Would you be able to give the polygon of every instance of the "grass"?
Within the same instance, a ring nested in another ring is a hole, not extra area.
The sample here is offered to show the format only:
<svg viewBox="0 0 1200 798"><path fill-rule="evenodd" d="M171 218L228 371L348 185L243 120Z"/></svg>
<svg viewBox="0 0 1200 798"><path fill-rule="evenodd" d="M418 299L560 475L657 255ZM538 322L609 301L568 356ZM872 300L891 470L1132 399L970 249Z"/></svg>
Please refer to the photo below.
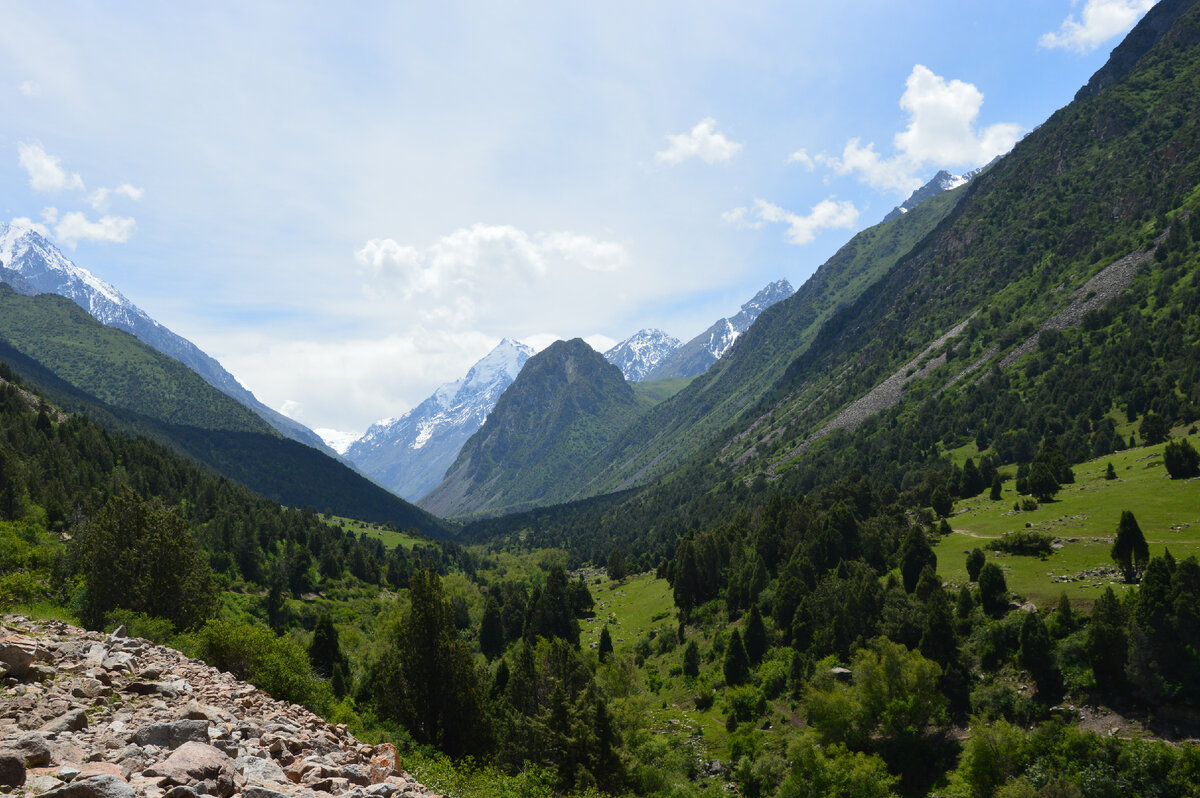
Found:
<svg viewBox="0 0 1200 798"><path fill-rule="evenodd" d="M370 538L380 539L389 550L401 545L405 550L411 550L415 545L431 541L405 532L400 532L372 523L339 516L322 516L325 521L334 525L339 525L357 535L365 534Z"/></svg>
<svg viewBox="0 0 1200 798"><path fill-rule="evenodd" d="M670 585L665 579L656 579L652 573L644 573L615 583L603 575L593 576L587 584L595 602L595 617L581 624L581 645L588 646L599 641L601 630L607 622L615 651L621 653L630 650L640 637L657 628L666 627L674 634L678 621Z"/></svg>
<svg viewBox="0 0 1200 798"><path fill-rule="evenodd" d="M1163 444L1122 451L1075 466L1076 484L1064 485L1054 500L1031 511L1013 512L1013 504L1019 501L1013 481L1004 482L1001 500L991 502L985 493L974 499L958 502L949 523L954 532L937 543L938 572L947 583L966 584L965 554L975 547L982 548L1004 570L1009 589L1044 607L1064 592L1073 600L1088 604L1110 586L1117 592L1128 588L1115 576L1080 576L1083 572L1113 567L1110 551L1118 520L1123 510L1133 511L1155 557L1169 550L1178 560L1200 552L1200 479L1170 480L1162 462ZM987 543L1026 526L1057 538L1059 547L1046 558L997 554ZM1115 480L1105 480L1106 465L1111 462L1119 478ZM1200 435L1188 437L1193 446L1200 444Z"/></svg>

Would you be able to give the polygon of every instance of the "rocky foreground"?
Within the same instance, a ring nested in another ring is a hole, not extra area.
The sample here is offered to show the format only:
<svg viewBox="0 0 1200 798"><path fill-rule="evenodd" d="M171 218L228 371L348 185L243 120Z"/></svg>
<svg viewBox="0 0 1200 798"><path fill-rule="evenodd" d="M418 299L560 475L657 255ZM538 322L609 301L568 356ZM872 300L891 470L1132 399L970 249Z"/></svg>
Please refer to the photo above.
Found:
<svg viewBox="0 0 1200 798"><path fill-rule="evenodd" d="M0 627L0 792L49 798L194 798L198 796L260 798L438 798L398 768L395 749L391 745L372 746L359 742L342 726L332 726L302 707L274 700L263 692L201 662L118 630L108 637L59 622L38 622L8 615Z"/></svg>

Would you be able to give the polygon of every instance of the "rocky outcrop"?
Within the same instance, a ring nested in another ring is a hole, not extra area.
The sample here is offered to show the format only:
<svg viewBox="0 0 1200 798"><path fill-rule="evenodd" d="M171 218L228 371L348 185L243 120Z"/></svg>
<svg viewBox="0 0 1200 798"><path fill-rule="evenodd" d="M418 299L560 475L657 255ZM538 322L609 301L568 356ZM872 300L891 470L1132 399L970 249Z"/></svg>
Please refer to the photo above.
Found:
<svg viewBox="0 0 1200 798"><path fill-rule="evenodd" d="M0 627L0 675L5 676L0 697L0 792L49 798L357 798L437 798L401 769L392 745L371 746L356 740L344 726L332 726L302 707L274 700L258 689L176 651L125 635L123 628L106 637L59 622L40 622L9 616Z"/></svg>

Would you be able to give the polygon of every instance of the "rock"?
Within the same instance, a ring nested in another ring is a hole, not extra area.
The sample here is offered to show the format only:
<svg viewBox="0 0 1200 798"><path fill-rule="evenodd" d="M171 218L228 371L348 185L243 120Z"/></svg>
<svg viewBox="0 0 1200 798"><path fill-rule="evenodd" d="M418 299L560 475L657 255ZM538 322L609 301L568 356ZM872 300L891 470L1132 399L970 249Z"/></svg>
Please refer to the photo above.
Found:
<svg viewBox="0 0 1200 798"><path fill-rule="evenodd" d="M135 744L141 746L153 745L163 748L175 749L187 742L209 743L209 725L207 721L199 720L182 720L177 722L154 724L143 727L134 732L130 739Z"/></svg>
<svg viewBox="0 0 1200 798"><path fill-rule="evenodd" d="M167 791L163 798L198 798L199 793L191 787L182 785L177 785Z"/></svg>
<svg viewBox="0 0 1200 798"><path fill-rule="evenodd" d="M379 783L399 770L398 755L394 746L388 742L376 747L368 769L368 776L371 783Z"/></svg>
<svg viewBox="0 0 1200 798"><path fill-rule="evenodd" d="M352 764L342 768L341 775L351 783L361 786L367 786L371 783L369 774L367 770L361 766Z"/></svg>
<svg viewBox="0 0 1200 798"><path fill-rule="evenodd" d="M133 788L121 778L111 775L100 775L89 778L78 778L68 784L62 786L43 794L40 798L136 798Z"/></svg>
<svg viewBox="0 0 1200 798"><path fill-rule="evenodd" d="M84 709L75 709L45 724L37 730L43 734L56 734L67 731L78 731L88 727L88 719Z"/></svg>
<svg viewBox="0 0 1200 798"><path fill-rule="evenodd" d="M13 787L19 787L25 784L26 778L26 766L23 756L13 750L0 751L0 786Z"/></svg>
<svg viewBox="0 0 1200 798"><path fill-rule="evenodd" d="M203 783L206 792L219 798L226 798L236 792L240 778L232 760L226 754L206 743L191 741L182 744L164 761L146 770L144 775L165 777L169 783L193 786Z"/></svg>
<svg viewBox="0 0 1200 798"><path fill-rule="evenodd" d="M193 701L185 705L181 713L183 719L192 720L202 720L210 722L217 720L217 713L212 710L212 708L204 706L197 702Z"/></svg>
<svg viewBox="0 0 1200 798"><path fill-rule="evenodd" d="M256 783L272 782L285 783L289 780L281 767L270 760L249 756L244 756L236 759L235 766L249 782Z"/></svg>
<svg viewBox="0 0 1200 798"><path fill-rule="evenodd" d="M9 674L18 679L24 678L30 667L36 662L50 662L52 658L48 650L38 645L36 640L22 635L6 634L0 637L0 659L8 668Z"/></svg>
<svg viewBox="0 0 1200 798"><path fill-rule="evenodd" d="M125 625L121 624L113 631L109 637L109 642L115 642L119 640L128 639L129 635Z"/></svg>
<svg viewBox="0 0 1200 798"><path fill-rule="evenodd" d="M53 758L49 745L42 736L34 732L27 732L19 737L15 742L5 743L0 746L22 756L27 767L36 767L49 764Z"/></svg>
<svg viewBox="0 0 1200 798"><path fill-rule="evenodd" d="M116 764L109 762L99 761L83 763L80 767L76 779L85 779L100 776L104 776L109 775L124 779L125 775L120 767Z"/></svg>
<svg viewBox="0 0 1200 798"><path fill-rule="evenodd" d="M24 786L27 794L39 795L50 791L64 785L64 781L51 775L43 773L28 776Z"/></svg>
<svg viewBox="0 0 1200 798"><path fill-rule="evenodd" d="M289 798L285 794L262 787L258 786L248 786L242 790L242 798Z"/></svg>

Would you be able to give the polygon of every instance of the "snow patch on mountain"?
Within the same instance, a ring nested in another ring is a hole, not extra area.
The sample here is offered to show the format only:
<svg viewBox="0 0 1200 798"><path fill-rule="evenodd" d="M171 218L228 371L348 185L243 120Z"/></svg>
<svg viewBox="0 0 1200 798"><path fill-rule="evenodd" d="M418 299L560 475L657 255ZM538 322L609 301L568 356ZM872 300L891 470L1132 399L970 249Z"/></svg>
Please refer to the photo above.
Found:
<svg viewBox="0 0 1200 798"><path fill-rule="evenodd" d="M373 425L347 449L346 456L357 468L402 497L411 500L419 499L438 484L468 438L481 427L502 393L515 379L523 365L534 353L533 349L520 342L507 338L473 366L463 378L443 385L416 407L397 418L383 420Z"/></svg>
<svg viewBox="0 0 1200 798"><path fill-rule="evenodd" d="M62 296L73 301L106 326L126 331L147 345L189 367L211 385L250 409L287 437L322 450L330 451L318 435L303 425L265 406L214 359L191 343L152 318L123 295L113 286L65 257L43 234L38 225L15 221L11 223L0 222L0 280L21 294L29 296L46 293Z"/></svg>
<svg viewBox="0 0 1200 798"><path fill-rule="evenodd" d="M655 366L679 347L682 343L678 339L660 330L654 329L643 329L614 346L602 355L607 361L619 367L628 381L642 381Z"/></svg>

